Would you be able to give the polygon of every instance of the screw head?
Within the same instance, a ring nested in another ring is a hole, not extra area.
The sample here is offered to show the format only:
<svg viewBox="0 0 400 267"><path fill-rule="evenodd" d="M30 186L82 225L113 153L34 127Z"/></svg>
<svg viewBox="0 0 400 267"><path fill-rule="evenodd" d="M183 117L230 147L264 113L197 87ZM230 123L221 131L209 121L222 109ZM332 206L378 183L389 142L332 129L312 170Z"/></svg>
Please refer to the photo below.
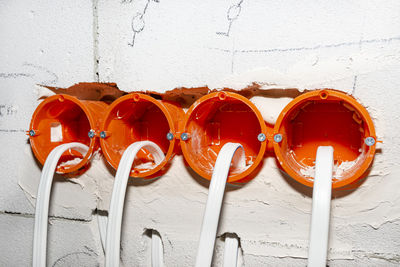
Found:
<svg viewBox="0 0 400 267"><path fill-rule="evenodd" d="M29 134L31 137L35 136L36 133L35 132L32 128L29 132Z"/></svg>
<svg viewBox="0 0 400 267"><path fill-rule="evenodd" d="M94 130L90 130L88 133L88 137L91 138L93 138L95 135L95 131Z"/></svg>
<svg viewBox="0 0 400 267"><path fill-rule="evenodd" d="M174 134L170 132L169 133L168 132L166 136L167 140L169 140L170 141L174 139Z"/></svg>
<svg viewBox="0 0 400 267"><path fill-rule="evenodd" d="M374 145L376 141L375 140L373 137L366 137L364 141L367 146L372 146Z"/></svg>
<svg viewBox="0 0 400 267"><path fill-rule="evenodd" d="M106 139L107 135L105 131L101 131L100 134L100 138L104 139L105 137Z"/></svg>
<svg viewBox="0 0 400 267"><path fill-rule="evenodd" d="M188 133L182 133L181 136L181 140L185 141L189 139L189 137Z"/></svg>
<svg viewBox="0 0 400 267"><path fill-rule="evenodd" d="M274 137L274 141L277 143L281 142L283 138L281 134L275 134Z"/></svg>
<svg viewBox="0 0 400 267"><path fill-rule="evenodd" d="M260 133L257 138L258 138L259 141L262 142L266 140L266 135L264 133Z"/></svg>

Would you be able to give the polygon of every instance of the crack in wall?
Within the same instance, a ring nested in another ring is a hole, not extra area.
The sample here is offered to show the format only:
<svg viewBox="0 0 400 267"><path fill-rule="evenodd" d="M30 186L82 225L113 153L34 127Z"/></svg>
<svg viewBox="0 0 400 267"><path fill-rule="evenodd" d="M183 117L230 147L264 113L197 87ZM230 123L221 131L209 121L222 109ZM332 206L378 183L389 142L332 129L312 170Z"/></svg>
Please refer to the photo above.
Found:
<svg viewBox="0 0 400 267"><path fill-rule="evenodd" d="M93 0L92 5L93 11L93 44L94 74L94 80L98 82L100 81L99 72L99 63L100 59L99 50L99 32L98 11L98 0Z"/></svg>
<svg viewBox="0 0 400 267"><path fill-rule="evenodd" d="M302 47L282 48L260 49L250 49L234 50L235 53L263 53L286 52L291 52L310 51L322 49L344 47L348 47L363 44L389 43L392 42L400 41L400 36L396 36L389 38L372 39L350 42L345 42L326 44L322 44L310 47ZM215 47L209 47L210 50L215 50L227 53L232 53L232 51L228 49L224 49Z"/></svg>
<svg viewBox="0 0 400 267"><path fill-rule="evenodd" d="M74 262L79 262L80 260L80 256L87 256L91 257L94 256L98 256L98 254L92 249L87 246L84 246L84 248L88 251L78 251L66 254L56 260L52 265L52 267L59 266L65 266L70 264Z"/></svg>
<svg viewBox="0 0 400 267"><path fill-rule="evenodd" d="M71 221L82 222L86 223L87 222L91 222L93 217L92 215L89 219L73 218L69 217L57 216L48 216L48 220L55 220L53 219L60 220ZM0 215L6 215L22 217L27 218L34 218L36 214L32 213L20 212L9 211L5 210L6 211L0 211Z"/></svg>

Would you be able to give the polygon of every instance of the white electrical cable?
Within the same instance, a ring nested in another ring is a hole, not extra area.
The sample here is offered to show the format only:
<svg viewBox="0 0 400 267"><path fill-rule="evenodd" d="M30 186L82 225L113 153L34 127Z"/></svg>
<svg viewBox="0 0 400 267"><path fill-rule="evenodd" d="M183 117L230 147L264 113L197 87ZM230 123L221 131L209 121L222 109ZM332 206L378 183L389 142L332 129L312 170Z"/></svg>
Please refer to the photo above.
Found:
<svg viewBox="0 0 400 267"><path fill-rule="evenodd" d="M164 266L163 259L163 246L162 241L160 236L157 232L153 230L151 238L152 238L151 242L152 252L151 250L152 267L162 267Z"/></svg>
<svg viewBox="0 0 400 267"><path fill-rule="evenodd" d="M127 184L130 174L133 162L136 155L141 149L147 149L153 156L156 166L160 164L165 158L165 156L160 147L153 142L149 141L140 141L132 144L126 149L120 161L115 178L109 211L106 239L106 251L105 255L106 259L105 264L106 267L115 267L119 266L120 254L120 247L121 227L124 201L125 197Z"/></svg>
<svg viewBox="0 0 400 267"><path fill-rule="evenodd" d="M221 208L226 182L231 164L240 167L245 167L245 160L244 151L242 145L235 143L226 143L219 152L214 168L210 184L208 197L202 225L199 244L196 261L196 267L203 267L210 266L211 264L213 253L215 240ZM242 153L234 153L238 151Z"/></svg>
<svg viewBox="0 0 400 267"><path fill-rule="evenodd" d="M317 151L315 169L315 175L313 189L312 214L310 232L310 238L308 260L308 267L325 267L328 247L330 212L332 185L332 174L334 162L333 159L333 147L329 146L320 146Z"/></svg>
<svg viewBox="0 0 400 267"><path fill-rule="evenodd" d="M232 235L227 235L225 238L224 256L223 265L225 267L237 267L238 252L239 246L239 242L238 238Z"/></svg>
<svg viewBox="0 0 400 267"><path fill-rule="evenodd" d="M163 267L163 261L164 263L163 256L163 245L162 240L160 236L156 231L152 230L151 243L151 253L152 267ZM108 216L97 213L97 218L98 226L100 234L101 243L104 253L105 251L105 243L107 227L107 220ZM122 265L121 263L120 261L120 265Z"/></svg>
<svg viewBox="0 0 400 267"><path fill-rule="evenodd" d="M33 251L33 267L46 267L47 230L49 206L49 202L51 189L54 173L56 169L58 161L64 152L70 149L73 149L78 151L84 155L88 152L89 148L83 144L74 142L76 143L69 143L60 145L53 149L48 156L44 165L39 184L36 203L35 220L34 232Z"/></svg>
<svg viewBox="0 0 400 267"><path fill-rule="evenodd" d="M107 218L109 218L105 215L102 215L98 213L97 214L97 219L100 236L101 243L104 253L105 251L105 242L107 227Z"/></svg>

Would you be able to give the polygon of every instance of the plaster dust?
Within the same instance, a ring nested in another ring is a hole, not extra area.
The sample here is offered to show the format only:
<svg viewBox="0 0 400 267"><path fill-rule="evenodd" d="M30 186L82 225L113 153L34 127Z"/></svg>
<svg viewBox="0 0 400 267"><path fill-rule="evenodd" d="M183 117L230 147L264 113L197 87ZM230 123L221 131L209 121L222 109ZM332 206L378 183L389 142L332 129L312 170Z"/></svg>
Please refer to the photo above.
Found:
<svg viewBox="0 0 400 267"><path fill-rule="evenodd" d="M145 171L155 168L157 165L153 162L145 162L147 163L142 163L136 166L135 165L135 169L137 169L143 172L144 171Z"/></svg>
<svg viewBox="0 0 400 267"><path fill-rule="evenodd" d="M81 162L82 159L80 158L74 158L74 159L63 162L62 162L57 166L64 167L67 169L73 167L75 165L76 165Z"/></svg>
<svg viewBox="0 0 400 267"><path fill-rule="evenodd" d="M334 169L334 178L340 180L343 176L344 173L349 170L356 165L356 164L358 160L356 159L357 160L349 161L344 161L340 164L335 164Z"/></svg>
<svg viewBox="0 0 400 267"><path fill-rule="evenodd" d="M304 176L308 178L310 178L314 179L315 177L315 166L308 166L300 169L300 173Z"/></svg>
<svg viewBox="0 0 400 267"><path fill-rule="evenodd" d="M359 159L356 159L352 161L344 161L339 164L335 164L333 168L333 179L340 180L343 176L344 173L348 171L353 167L355 166L358 160ZM315 166L308 166L300 169L300 173L304 176L311 179L312 181L315 177Z"/></svg>

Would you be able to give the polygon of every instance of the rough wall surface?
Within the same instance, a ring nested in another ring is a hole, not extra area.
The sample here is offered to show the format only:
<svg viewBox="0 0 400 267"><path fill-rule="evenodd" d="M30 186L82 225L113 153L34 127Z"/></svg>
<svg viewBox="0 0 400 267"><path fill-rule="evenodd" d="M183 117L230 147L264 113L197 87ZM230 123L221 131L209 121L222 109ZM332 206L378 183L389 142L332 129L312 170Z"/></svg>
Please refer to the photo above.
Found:
<svg viewBox="0 0 400 267"><path fill-rule="evenodd" d="M380 143L373 167L367 179L357 190L333 193L329 259L329 266L388 266L400 264L400 165L399 145L400 61L400 1L222 1L116 1L94 0L90 1L0 1L0 144L3 152L0 157L1 174L0 201L0 266L29 266L31 262L34 208L41 167L34 159L24 131L28 128L30 117L38 103L39 84L64 87L83 81L116 82L123 91L150 90L161 92L182 86L195 87L207 85L211 88L231 87L239 90L257 81L265 90L280 89L277 97L287 97L285 89L335 88L352 94L365 106L373 117ZM241 239L240 263L245 266L302 266L306 265L311 204L311 190L300 186L278 169L275 160L270 157L264 160L263 168L256 178L243 187L227 187L218 235L234 231ZM176 156L167 175L150 182L133 180L128 187L125 208L121 257L126 266L145 266L149 264L149 239L145 233L146 229L156 229L163 238L166 266L192 266L194 261L209 184L184 165L182 156ZM96 209L107 211L114 174L99 154L87 173L76 179L57 178L53 185L48 250L48 264L56 266L102 266L104 258L96 218ZM223 249L223 238L217 238L214 265L220 266ZM278 100L265 98L265 104Z"/></svg>

